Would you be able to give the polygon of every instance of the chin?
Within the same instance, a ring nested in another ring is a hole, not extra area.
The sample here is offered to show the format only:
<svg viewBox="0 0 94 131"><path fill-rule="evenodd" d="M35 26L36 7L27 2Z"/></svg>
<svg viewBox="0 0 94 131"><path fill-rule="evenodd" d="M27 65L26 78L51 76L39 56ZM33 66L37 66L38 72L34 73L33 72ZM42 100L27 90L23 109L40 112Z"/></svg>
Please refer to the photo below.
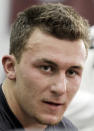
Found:
<svg viewBox="0 0 94 131"><path fill-rule="evenodd" d="M49 125L54 125L58 124L61 120L60 118L56 117L47 117L43 118L39 120L42 124Z"/></svg>
<svg viewBox="0 0 94 131"><path fill-rule="evenodd" d="M59 123L61 121L59 120L49 120L48 125L55 125Z"/></svg>

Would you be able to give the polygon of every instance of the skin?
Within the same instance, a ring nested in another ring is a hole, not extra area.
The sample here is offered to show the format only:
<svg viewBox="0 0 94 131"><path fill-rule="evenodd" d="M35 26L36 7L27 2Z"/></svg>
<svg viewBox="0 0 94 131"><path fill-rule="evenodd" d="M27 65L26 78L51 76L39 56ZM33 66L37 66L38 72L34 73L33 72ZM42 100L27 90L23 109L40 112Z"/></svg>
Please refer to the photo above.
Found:
<svg viewBox="0 0 94 131"><path fill-rule="evenodd" d="M25 128L32 128L36 127L41 129L46 128L46 126L50 124L51 125L57 124L62 118L66 109L74 96L78 90L81 82L82 73L86 59L86 51L83 40L74 40L76 41L62 40L58 39L41 31L37 29L36 29L30 37L28 41L24 51L21 57L21 60L18 64L16 58L12 55L8 56L4 56L2 61L4 66L5 71L7 75L7 78L3 84L3 91L5 95L9 105L11 109L18 119L22 124Z"/></svg>

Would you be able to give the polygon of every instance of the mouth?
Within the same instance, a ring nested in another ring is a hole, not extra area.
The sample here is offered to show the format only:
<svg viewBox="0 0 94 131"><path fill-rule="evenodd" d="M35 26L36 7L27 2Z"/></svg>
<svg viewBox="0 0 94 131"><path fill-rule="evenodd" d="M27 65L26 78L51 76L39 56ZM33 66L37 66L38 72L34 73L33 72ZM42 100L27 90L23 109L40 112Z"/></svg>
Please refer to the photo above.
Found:
<svg viewBox="0 0 94 131"><path fill-rule="evenodd" d="M45 101L43 102L49 105L55 106L59 106L63 104L54 102Z"/></svg>
<svg viewBox="0 0 94 131"><path fill-rule="evenodd" d="M47 108L53 111L56 111L61 110L62 106L64 106L64 103L57 102L49 101L43 101L43 102L46 106Z"/></svg>

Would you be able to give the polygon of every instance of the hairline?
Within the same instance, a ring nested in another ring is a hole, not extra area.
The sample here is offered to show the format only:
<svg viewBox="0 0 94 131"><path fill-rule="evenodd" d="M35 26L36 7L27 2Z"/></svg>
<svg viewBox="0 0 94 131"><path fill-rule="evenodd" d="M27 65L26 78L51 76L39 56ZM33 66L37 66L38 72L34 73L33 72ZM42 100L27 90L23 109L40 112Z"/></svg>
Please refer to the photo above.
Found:
<svg viewBox="0 0 94 131"><path fill-rule="evenodd" d="M44 29L42 25L40 26L39 27L37 26L33 27L33 30L29 32L28 38L26 39L25 40L24 48L22 49L20 54L19 58L14 55L16 54L13 54L15 57L18 63L20 63L21 57L25 50L26 51L27 50L26 47L28 44L28 40L29 42L30 37L32 37L32 35L35 31L36 30L38 29L39 30L43 33L44 33L51 36L60 40L64 40L73 41L82 40L84 43L85 48L86 52L86 59L88 55L88 50L85 45L85 41L83 39L79 38L72 40L69 38L61 38L57 37L53 34ZM12 55L12 54L11 53L11 55Z"/></svg>

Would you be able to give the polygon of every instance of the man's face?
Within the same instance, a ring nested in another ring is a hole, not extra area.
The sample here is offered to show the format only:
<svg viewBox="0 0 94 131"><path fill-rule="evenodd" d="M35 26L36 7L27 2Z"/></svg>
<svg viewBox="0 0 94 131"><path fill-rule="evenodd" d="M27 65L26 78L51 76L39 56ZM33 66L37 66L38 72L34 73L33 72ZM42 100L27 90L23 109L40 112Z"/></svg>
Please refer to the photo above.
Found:
<svg viewBox="0 0 94 131"><path fill-rule="evenodd" d="M79 88L80 82L81 82L82 72L85 61L86 56L86 52L84 44L82 40L73 41L63 40L58 39L42 32L38 30L35 30L29 39L25 50L22 55L20 63L15 65L16 74L16 78L15 95L21 111L26 118L33 120L37 123L48 125L49 124L55 124L59 122L62 118L65 111L71 100Z"/></svg>

